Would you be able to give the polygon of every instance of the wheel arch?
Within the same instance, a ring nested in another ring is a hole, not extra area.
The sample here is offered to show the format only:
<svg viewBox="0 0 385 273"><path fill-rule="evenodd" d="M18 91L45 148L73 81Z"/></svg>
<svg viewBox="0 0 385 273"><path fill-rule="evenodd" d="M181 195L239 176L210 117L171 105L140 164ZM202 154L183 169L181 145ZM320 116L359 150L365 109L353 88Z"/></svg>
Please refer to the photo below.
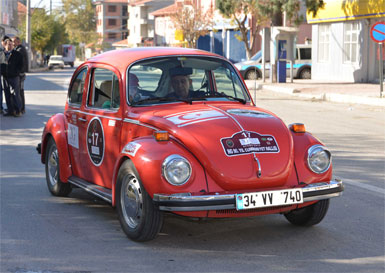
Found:
<svg viewBox="0 0 385 273"><path fill-rule="evenodd" d="M56 144L59 156L60 164L60 180L65 183L67 182L69 177L72 175L72 171L70 158L68 149L66 121L63 114L56 114L50 118L45 127L42 138L41 153L41 160L44 165L46 160L47 146L50 138L53 138Z"/></svg>

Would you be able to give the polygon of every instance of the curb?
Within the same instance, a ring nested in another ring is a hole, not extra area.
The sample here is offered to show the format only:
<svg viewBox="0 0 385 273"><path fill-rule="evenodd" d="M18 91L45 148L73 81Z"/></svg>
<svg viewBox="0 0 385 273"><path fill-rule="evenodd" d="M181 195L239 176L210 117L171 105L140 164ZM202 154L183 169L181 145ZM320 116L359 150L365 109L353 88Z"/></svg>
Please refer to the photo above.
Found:
<svg viewBox="0 0 385 273"><path fill-rule="evenodd" d="M310 99L340 103L357 104L385 107L385 98L379 98L359 96L348 95L336 93L329 93L311 94L301 93L301 91L294 88L279 86L259 84L253 85L255 84L246 84L250 91L255 90L266 90L290 95L303 98Z"/></svg>

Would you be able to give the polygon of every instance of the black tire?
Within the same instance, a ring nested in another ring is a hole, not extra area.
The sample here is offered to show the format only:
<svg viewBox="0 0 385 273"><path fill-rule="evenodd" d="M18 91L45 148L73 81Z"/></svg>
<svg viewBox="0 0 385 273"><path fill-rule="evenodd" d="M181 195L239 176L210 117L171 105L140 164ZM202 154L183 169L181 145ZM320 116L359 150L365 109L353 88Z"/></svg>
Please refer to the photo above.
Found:
<svg viewBox="0 0 385 273"><path fill-rule="evenodd" d="M63 183L60 179L60 165L59 156L56 144L53 138L50 138L47 145L47 151L45 157L45 164L46 180L48 188L52 195L57 196L68 196L72 189L71 185L68 183Z"/></svg>
<svg viewBox="0 0 385 273"><path fill-rule="evenodd" d="M255 80L261 77L260 76L260 75L258 70L254 69L251 69L247 71L245 75L245 79L248 80Z"/></svg>
<svg viewBox="0 0 385 273"><path fill-rule="evenodd" d="M148 241L154 239L162 228L163 222L163 213L153 204L152 200L142 185L140 178L133 164L130 160L126 160L121 166L118 174L115 197L118 215L121 226L127 237L135 241Z"/></svg>
<svg viewBox="0 0 385 273"><path fill-rule="evenodd" d="M306 68L302 69L299 75L299 78L302 79L311 79L311 69L309 68Z"/></svg>
<svg viewBox="0 0 385 273"><path fill-rule="evenodd" d="M295 225L302 226L310 226L315 225L321 222L325 216L328 210L329 206L329 199L325 199L327 200L322 200L310 206L309 206L295 210L292 211L284 215L289 222Z"/></svg>

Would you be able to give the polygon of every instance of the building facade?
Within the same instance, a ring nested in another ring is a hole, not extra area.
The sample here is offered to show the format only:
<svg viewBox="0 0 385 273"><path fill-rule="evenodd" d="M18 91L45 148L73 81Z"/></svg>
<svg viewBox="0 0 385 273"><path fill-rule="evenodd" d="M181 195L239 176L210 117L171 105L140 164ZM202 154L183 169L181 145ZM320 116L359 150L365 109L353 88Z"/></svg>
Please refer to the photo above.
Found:
<svg viewBox="0 0 385 273"><path fill-rule="evenodd" d="M98 0L94 2L96 10L96 30L98 34L100 39L100 43L111 47L113 43L127 38L129 34L128 23L129 16L128 9L128 0Z"/></svg>
<svg viewBox="0 0 385 273"><path fill-rule="evenodd" d="M318 11L316 18L308 14L308 23L312 24L312 79L325 81L360 82L377 82L379 79L379 65L380 61L378 57L379 45L372 40L370 34L370 29L376 22L385 21L385 0L372 0L360 1L356 0L348 1L324 0L325 4L324 8Z"/></svg>
<svg viewBox="0 0 385 273"><path fill-rule="evenodd" d="M155 45L155 22L153 12L164 8L173 4L175 0L138 0L136 1L130 0L129 9L130 16L129 23L129 30L128 43L131 47L146 46L151 46Z"/></svg>
<svg viewBox="0 0 385 273"><path fill-rule="evenodd" d="M0 0L0 37L2 37L6 34L13 35L18 35L18 2L15 0Z"/></svg>

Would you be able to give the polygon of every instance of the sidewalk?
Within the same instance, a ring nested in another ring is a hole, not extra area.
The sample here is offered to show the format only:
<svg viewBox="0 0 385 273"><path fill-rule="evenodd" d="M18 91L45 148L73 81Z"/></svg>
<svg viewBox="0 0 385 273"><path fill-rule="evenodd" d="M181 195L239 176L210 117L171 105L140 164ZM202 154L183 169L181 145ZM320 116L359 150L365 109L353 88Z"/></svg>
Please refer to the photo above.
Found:
<svg viewBox="0 0 385 273"><path fill-rule="evenodd" d="M359 104L385 107L385 98L380 98L380 84L362 83L326 82L322 82L310 80L294 80L293 83L270 83L268 79L264 84L261 79L256 81L252 80L245 80L246 84L252 93L254 89L259 90L267 90L304 98L335 102L354 104ZM384 85L384 92L385 90L385 83Z"/></svg>

